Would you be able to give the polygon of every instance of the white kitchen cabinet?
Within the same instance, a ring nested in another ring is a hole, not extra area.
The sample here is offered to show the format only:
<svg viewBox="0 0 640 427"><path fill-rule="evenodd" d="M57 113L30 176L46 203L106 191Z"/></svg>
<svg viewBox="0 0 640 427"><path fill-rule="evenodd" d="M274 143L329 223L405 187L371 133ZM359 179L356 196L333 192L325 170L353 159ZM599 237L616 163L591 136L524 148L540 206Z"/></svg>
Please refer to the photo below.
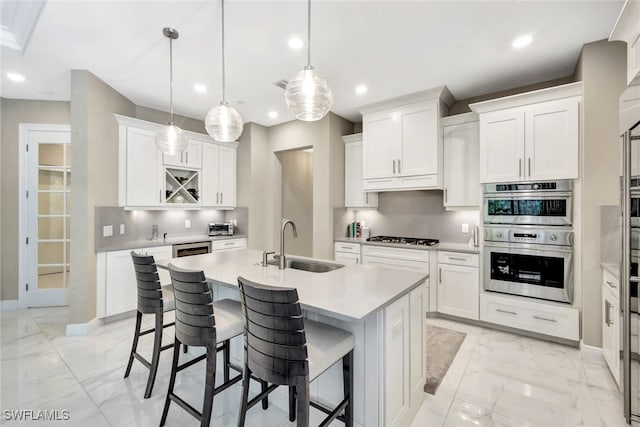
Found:
<svg viewBox="0 0 640 427"><path fill-rule="evenodd" d="M361 108L363 115L363 184L365 191L385 191L434 188L442 188L442 136L440 132L440 119L448 110L453 98L445 87L434 89Z"/></svg>
<svg viewBox="0 0 640 427"><path fill-rule="evenodd" d="M201 202L202 206L228 208L236 206L236 155L237 150L235 146L231 146L216 144L206 143L202 145L202 181Z"/></svg>
<svg viewBox="0 0 640 427"><path fill-rule="evenodd" d="M426 344L425 317L427 294L425 285L421 285L411 292L393 303L384 310L384 378L385 384L384 391L385 395L384 426L405 426L416 413L424 398L424 384L426 380Z"/></svg>
<svg viewBox="0 0 640 427"><path fill-rule="evenodd" d="M429 251L416 249L408 249L396 248L372 245L364 245L362 248L362 264L376 265L410 271L429 273Z"/></svg>
<svg viewBox="0 0 640 427"><path fill-rule="evenodd" d="M163 161L165 165L200 169L202 167L201 152L202 142L189 137L187 147L184 152L178 153L173 155L163 154Z"/></svg>
<svg viewBox="0 0 640 427"><path fill-rule="evenodd" d="M232 238L234 239L215 240L211 241L211 251L213 252L234 250L245 249L247 248L247 238Z"/></svg>
<svg viewBox="0 0 640 427"><path fill-rule="evenodd" d="M462 114L462 115L446 117L442 119L443 129L443 145L444 149L443 170L444 176L443 203L446 208L473 207L477 208L480 203L479 162L479 126L477 115L473 113Z"/></svg>
<svg viewBox="0 0 640 427"><path fill-rule="evenodd" d="M350 208L376 208L378 205L378 194L371 192L365 193L363 189L363 179L362 170L363 166L362 147L362 133L358 134L343 136L343 140L345 144L345 207Z"/></svg>
<svg viewBox="0 0 640 427"><path fill-rule="evenodd" d="M480 139L479 166L480 182L506 182L579 178L579 108L582 91L582 83L578 82L553 88L477 103L470 106L472 110L479 113Z"/></svg>
<svg viewBox="0 0 640 427"><path fill-rule="evenodd" d="M627 82L629 86L640 84L640 3L636 0L627 0L623 8L612 32L609 38L610 41L617 40L626 42L627 48Z"/></svg>
<svg viewBox="0 0 640 427"><path fill-rule="evenodd" d="M480 296L480 320L522 330L558 337L577 342L580 338L579 322L580 310L574 307L560 303L547 302L524 297L507 295L491 292L482 292Z"/></svg>
<svg viewBox="0 0 640 427"><path fill-rule="evenodd" d="M137 287L135 273L130 250L106 252L104 272L106 273L105 278L104 296L103 300L105 304L102 317L112 316L137 309ZM135 249L134 252L152 255L156 259L167 259L172 257L172 245L147 248ZM171 283L168 271L162 269L158 269L161 284L166 285Z"/></svg>
<svg viewBox="0 0 640 427"><path fill-rule="evenodd" d="M437 306L438 312L470 319L479 320L479 255L475 254L444 252L438 251Z"/></svg>
<svg viewBox="0 0 640 427"><path fill-rule="evenodd" d="M334 260L342 264L360 264L361 256L361 245L356 243L334 242Z"/></svg>
<svg viewBox="0 0 640 427"><path fill-rule="evenodd" d="M161 205L163 198L163 189L162 180L163 170L161 160L161 153L156 146L156 132L130 127L120 128L121 147L120 164L120 187L119 206L148 207Z"/></svg>
<svg viewBox="0 0 640 427"><path fill-rule="evenodd" d="M410 329L409 325L410 317L410 306L409 295L406 295L390 305L385 310L384 320L385 324L384 329L385 344L384 349L384 361L385 402L384 426L401 426L406 425L410 407L410 382L408 381L410 373Z"/></svg>
<svg viewBox="0 0 640 427"><path fill-rule="evenodd" d="M621 347L620 338L621 334L620 321L620 309L618 293L618 280L613 277L609 272L603 269L602 278L602 307L601 311L602 319L602 346L604 358L617 384L620 385L620 353Z"/></svg>

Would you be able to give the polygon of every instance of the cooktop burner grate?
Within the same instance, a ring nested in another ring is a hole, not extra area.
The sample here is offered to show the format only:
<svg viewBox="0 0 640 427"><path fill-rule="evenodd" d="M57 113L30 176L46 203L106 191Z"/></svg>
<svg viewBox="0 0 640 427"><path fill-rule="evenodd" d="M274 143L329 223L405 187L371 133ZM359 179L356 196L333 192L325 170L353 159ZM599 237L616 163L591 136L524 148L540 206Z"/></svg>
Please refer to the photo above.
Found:
<svg viewBox="0 0 640 427"><path fill-rule="evenodd" d="M431 246L435 245L439 243L439 239L417 238L408 237L386 236L375 236L367 239L367 241L372 242L386 243L399 244L414 245L423 246Z"/></svg>

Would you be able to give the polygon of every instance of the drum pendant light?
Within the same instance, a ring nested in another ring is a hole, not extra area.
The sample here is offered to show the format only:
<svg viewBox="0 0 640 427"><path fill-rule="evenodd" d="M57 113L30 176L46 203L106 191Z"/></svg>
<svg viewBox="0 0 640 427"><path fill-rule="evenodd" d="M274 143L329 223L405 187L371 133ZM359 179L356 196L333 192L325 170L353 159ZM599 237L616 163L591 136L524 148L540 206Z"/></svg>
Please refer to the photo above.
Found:
<svg viewBox="0 0 640 427"><path fill-rule="evenodd" d="M333 94L328 82L325 77L316 72L315 68L311 64L310 42L311 26L311 0L308 0L308 26L307 49L307 65L290 79L286 87L285 94L285 101L290 111L295 115L297 119L304 121L316 121L322 119L330 110L333 100Z"/></svg>
<svg viewBox="0 0 640 427"><path fill-rule="evenodd" d="M222 100L219 105L210 109L205 118L205 127L207 131L216 141L223 142L230 142L235 141L239 138L243 131L243 121L239 113L234 108L229 106L226 100L225 61L225 47L224 12L224 0L222 0L222 9L221 13L222 17Z"/></svg>
<svg viewBox="0 0 640 427"><path fill-rule="evenodd" d="M182 152L187 148L188 142L186 136L182 130L173 124L173 76L172 53L172 42L179 37L178 31L172 28L166 27L163 30L163 35L169 39L170 53L170 120L168 125L163 127L157 134L156 143L158 148L165 154L173 155Z"/></svg>

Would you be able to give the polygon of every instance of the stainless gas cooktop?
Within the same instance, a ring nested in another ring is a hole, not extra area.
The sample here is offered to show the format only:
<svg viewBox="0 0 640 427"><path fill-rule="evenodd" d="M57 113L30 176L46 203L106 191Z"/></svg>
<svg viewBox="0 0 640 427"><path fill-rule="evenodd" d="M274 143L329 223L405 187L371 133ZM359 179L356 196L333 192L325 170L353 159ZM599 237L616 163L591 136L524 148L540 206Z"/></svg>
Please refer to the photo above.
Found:
<svg viewBox="0 0 640 427"><path fill-rule="evenodd" d="M372 242L384 243L401 244L411 245L426 246L431 246L435 245L439 243L439 239L415 238L407 237L385 236L375 236L367 239L367 241Z"/></svg>

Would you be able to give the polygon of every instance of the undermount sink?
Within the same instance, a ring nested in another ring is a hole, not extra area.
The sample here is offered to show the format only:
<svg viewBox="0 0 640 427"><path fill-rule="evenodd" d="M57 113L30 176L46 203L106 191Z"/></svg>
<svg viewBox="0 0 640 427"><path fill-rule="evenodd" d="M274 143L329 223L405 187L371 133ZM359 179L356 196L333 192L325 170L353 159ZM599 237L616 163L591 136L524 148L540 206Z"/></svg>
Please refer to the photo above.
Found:
<svg viewBox="0 0 640 427"><path fill-rule="evenodd" d="M332 271L344 267L344 265L327 263L323 262L306 260L294 258L290 258L286 257L286 268L296 269L316 273L322 273ZM277 258L266 263L269 265L273 265L278 266L279 262Z"/></svg>

